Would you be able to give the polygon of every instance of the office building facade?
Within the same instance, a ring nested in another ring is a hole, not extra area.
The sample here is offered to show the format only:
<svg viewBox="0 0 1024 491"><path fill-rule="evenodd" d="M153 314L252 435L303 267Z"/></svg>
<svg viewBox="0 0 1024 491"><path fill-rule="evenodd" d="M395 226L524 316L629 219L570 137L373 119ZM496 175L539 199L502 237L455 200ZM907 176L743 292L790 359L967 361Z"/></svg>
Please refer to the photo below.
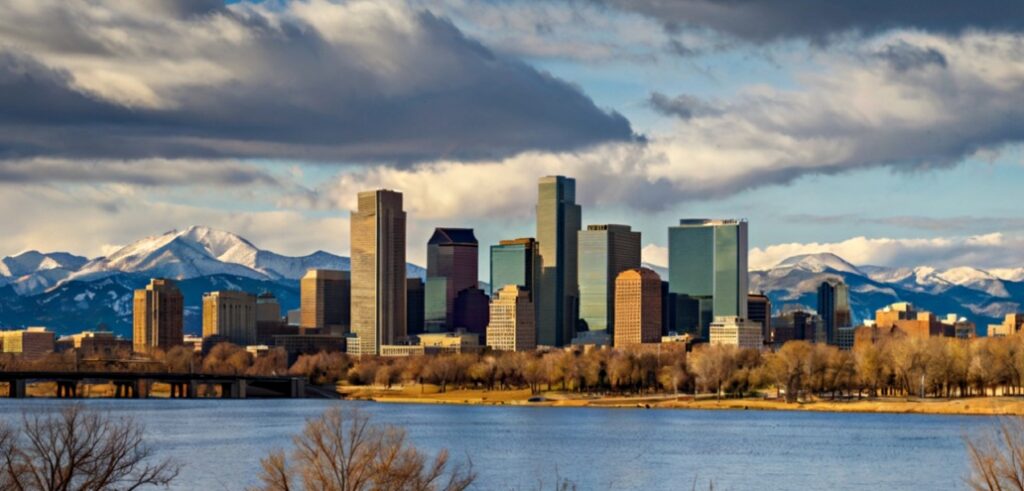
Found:
<svg viewBox="0 0 1024 491"><path fill-rule="evenodd" d="M490 303L489 323L486 332L486 345L496 350L503 351L533 351L536 347L535 309L528 292L525 288L512 284L503 287L494 294Z"/></svg>
<svg viewBox="0 0 1024 491"><path fill-rule="evenodd" d="M517 285L532 295L536 280L539 276L539 253L537 243L534 238L519 238L511 240L503 240L490 248L490 293L492 297L500 290L509 285Z"/></svg>
<svg viewBox="0 0 1024 491"><path fill-rule="evenodd" d="M662 294L661 279L657 273L647 268L636 268L626 270L617 275L614 287L614 303L615 313L613 333L613 345L617 347L660 342L662 334Z"/></svg>
<svg viewBox="0 0 1024 491"><path fill-rule="evenodd" d="M173 281L168 279L152 279L146 288L135 290L133 302L133 349L141 353L150 353L157 349L166 351L175 346L182 345L184 340L183 328L184 306L183 296Z"/></svg>
<svg viewBox="0 0 1024 491"><path fill-rule="evenodd" d="M427 245L427 287L426 299L430 300L424 311L429 313L427 320L432 327L431 331L441 331L453 329L456 315L455 310L456 297L464 290L478 287L478 243L472 229L460 228L436 228Z"/></svg>
<svg viewBox="0 0 1024 491"><path fill-rule="evenodd" d="M615 299L614 291L616 278L620 272L641 267L641 234L625 225L591 225L578 233L578 249L579 313L582 324L589 331L607 331L610 335L614 319Z"/></svg>
<svg viewBox="0 0 1024 491"><path fill-rule="evenodd" d="M673 330L680 332L686 332L708 340L710 323L717 317L728 317L747 318L748 275L747 259L748 249L747 222L743 220L684 219L676 226L669 228L669 291L677 295L677 317Z"/></svg>
<svg viewBox="0 0 1024 491"><path fill-rule="evenodd" d="M540 276L534 296L537 307L538 344L549 346L563 346L570 342L577 328L578 310L578 287L577 234L581 227L581 208L575 201L575 180L562 176L547 176L539 180L536 214L537 240L539 248Z"/></svg>
<svg viewBox="0 0 1024 491"><path fill-rule="evenodd" d="M351 331L359 338L357 354L378 354L379 345L394 344L398 340L406 337L406 214L402 208L403 202L401 193L388 190L377 190L358 193L358 208L351 216Z"/></svg>
<svg viewBox="0 0 1024 491"><path fill-rule="evenodd" d="M829 344L838 344L837 334L840 327L850 327L852 323L848 286L844 282L837 280L830 280L820 283L817 292L817 304L818 315L821 317L825 340Z"/></svg>
<svg viewBox="0 0 1024 491"><path fill-rule="evenodd" d="M238 291L217 291L204 294L202 308L203 322L202 326L203 338L217 336L228 342L241 346L255 344L257 335L256 331L257 321L257 300L254 295Z"/></svg>
<svg viewBox="0 0 1024 491"><path fill-rule="evenodd" d="M345 335L350 331L351 319L351 279L350 272L346 271L319 269L309 269L300 281L300 329L304 331L316 329L322 334Z"/></svg>

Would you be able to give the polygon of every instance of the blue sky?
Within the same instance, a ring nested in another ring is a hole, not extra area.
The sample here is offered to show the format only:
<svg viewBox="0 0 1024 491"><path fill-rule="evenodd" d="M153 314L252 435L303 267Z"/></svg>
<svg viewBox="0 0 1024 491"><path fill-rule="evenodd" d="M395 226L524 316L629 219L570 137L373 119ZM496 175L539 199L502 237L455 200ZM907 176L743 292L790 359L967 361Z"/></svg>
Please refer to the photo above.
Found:
<svg viewBox="0 0 1024 491"><path fill-rule="evenodd" d="M348 254L348 213L357 191L383 186L404 191L410 217L409 259L422 262L427 238L434 226L474 226L483 248L504 238L533 235L532 207L537 177L555 172L577 177L586 223L628 223L644 232L645 258L663 263L666 229L682 217L740 217L750 219L752 267L767 267L793 254L830 251L862 265L1013 268L1024 263L1017 191L1024 183L1019 147L1024 131L1024 36L1017 5L986 1L967 10L958 2L936 1L929 16L898 5L839 0L828 9L804 0L767 0L763 2L504 0L437 0L339 1L74 3L44 0L0 6L0 194L7 215L0 256L29 249L65 250L96 257L140 237L200 224L237 232L262 247L297 256L319 249Z"/></svg>

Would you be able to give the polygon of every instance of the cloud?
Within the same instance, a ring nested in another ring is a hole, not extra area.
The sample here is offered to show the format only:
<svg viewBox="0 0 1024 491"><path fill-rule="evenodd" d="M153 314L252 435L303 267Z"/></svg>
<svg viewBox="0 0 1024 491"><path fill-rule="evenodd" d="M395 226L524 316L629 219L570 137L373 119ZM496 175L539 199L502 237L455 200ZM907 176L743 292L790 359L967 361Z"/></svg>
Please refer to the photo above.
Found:
<svg viewBox="0 0 1024 491"><path fill-rule="evenodd" d="M661 29L659 21L640 14L611 9L592 3L572 1L502 0L497 2L472 0L413 0L413 4L452 20L462 29L496 51L514 56L536 59L567 60L589 64L618 63L656 63L664 54L690 56L713 46L714 38L686 33L671 33Z"/></svg>
<svg viewBox="0 0 1024 491"><path fill-rule="evenodd" d="M785 217L787 221L794 223L809 224L826 224L881 225L937 232L976 232L982 230L1024 230L1024 218L1012 217L991 217L966 215L942 217L934 217L905 215L882 217L868 217L849 214L833 215L796 214Z"/></svg>
<svg viewBox="0 0 1024 491"><path fill-rule="evenodd" d="M908 28L944 34L958 34L973 30L1000 31L1019 31L1024 29L1024 5L1019 2L996 0L979 0L968 2L957 0L935 0L928 2L877 0L740 0L728 1L706 0L591 0L595 3L649 16L660 21L670 30L686 27L710 29L753 42L765 42L786 39L807 39L817 43L825 43L846 35L871 35L897 28Z"/></svg>
<svg viewBox="0 0 1024 491"><path fill-rule="evenodd" d="M718 114L718 110L710 103L702 100L696 97L684 94L673 97L668 96L659 92L655 92L650 95L649 103L651 107L663 115L676 117L686 120L700 116L708 116Z"/></svg>
<svg viewBox="0 0 1024 491"><path fill-rule="evenodd" d="M856 265L871 265L897 267L929 266L940 268L967 266L982 268L1006 268L1019 267L1024 261L1024 236L993 233L989 234L940 238L880 238L856 237L839 242L825 243L786 243L751 249L749 255L750 270L761 270L769 268L788 258L796 255L829 252L837 255Z"/></svg>
<svg viewBox="0 0 1024 491"><path fill-rule="evenodd" d="M25 250L66 251L92 257L109 253L116 244L126 244L141 238L195 225L205 225L238 233L264 248L291 255L305 255L320 249L348 255L348 217L340 214L322 216L304 213L300 210L276 209L261 203L261 196L252 196L228 186L206 191L194 189L170 191L129 184L79 184L60 186L35 183L0 183L0 209L8 210L4 218L4 233L0 235L0 256L14 254ZM208 201L212 194L233 205L201 204Z"/></svg>
<svg viewBox="0 0 1024 491"><path fill-rule="evenodd" d="M248 157L335 161L403 163L441 158L470 159L498 158L527 150L569 150L602 142L631 140L631 124L619 114L600 109L576 87L471 40L447 20L397 1L331 3L321 0L305 2L223 5L216 2L71 2L44 0L37 2L10 2L0 5L0 143L0 157L111 158L115 159L195 157L201 158Z"/></svg>
<svg viewBox="0 0 1024 491"><path fill-rule="evenodd" d="M24 160L0 160L0 182L16 183L119 183L152 186L200 186L219 185L238 186L259 184L273 186L283 184L268 173L251 165L235 161L209 161L186 159L148 159L125 161L103 160L87 160L83 161L48 158L35 158Z"/></svg>

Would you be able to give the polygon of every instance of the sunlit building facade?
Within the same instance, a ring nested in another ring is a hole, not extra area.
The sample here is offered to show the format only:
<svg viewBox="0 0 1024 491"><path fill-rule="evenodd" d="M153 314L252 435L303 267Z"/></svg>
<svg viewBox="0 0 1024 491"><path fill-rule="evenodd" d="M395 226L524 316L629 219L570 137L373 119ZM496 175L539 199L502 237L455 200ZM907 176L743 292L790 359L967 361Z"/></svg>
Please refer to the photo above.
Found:
<svg viewBox="0 0 1024 491"><path fill-rule="evenodd" d="M708 340L710 323L717 317L733 317L747 319L748 272L747 262L748 246L747 221L739 220L682 219L678 226L669 227L669 292L676 294L676 318L672 327L674 331L690 333Z"/></svg>
<svg viewBox="0 0 1024 491"><path fill-rule="evenodd" d="M166 350L183 344L184 298L173 280L166 279L152 279L146 288L135 290L133 302L133 349L141 353L150 353L157 349Z"/></svg>
<svg viewBox="0 0 1024 491"><path fill-rule="evenodd" d="M358 208L351 216L351 330L359 339L348 352L355 354L378 354L379 345L395 343L406 336L406 214L403 209L402 193L388 190L376 190L358 193Z"/></svg>
<svg viewBox="0 0 1024 491"><path fill-rule="evenodd" d="M620 272L641 267L641 234L626 225L591 225L578 233L578 243L579 299L580 319L588 331L605 331L610 333L613 326L615 305L614 291L616 278Z"/></svg>
<svg viewBox="0 0 1024 491"><path fill-rule="evenodd" d="M536 214L537 238L541 266L540 277L534 296L537 307L538 344L549 346L563 346L570 342L576 330L578 311L577 233L581 227L581 207L575 202L576 192L575 180L562 176L547 176L539 180Z"/></svg>

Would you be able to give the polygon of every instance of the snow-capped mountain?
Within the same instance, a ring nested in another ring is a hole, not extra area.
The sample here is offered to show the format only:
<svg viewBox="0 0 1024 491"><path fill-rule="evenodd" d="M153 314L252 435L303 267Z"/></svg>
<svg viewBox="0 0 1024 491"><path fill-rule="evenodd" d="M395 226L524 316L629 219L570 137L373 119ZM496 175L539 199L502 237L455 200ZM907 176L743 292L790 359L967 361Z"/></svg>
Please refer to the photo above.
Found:
<svg viewBox="0 0 1024 491"><path fill-rule="evenodd" d="M241 276L256 279L299 279L309 268L336 269L348 269L348 259L321 251L303 257L290 257L259 249L249 241L235 234L203 227L195 226L183 231L171 231L159 236L148 237L128 245L107 257L94 259L68 277L68 281L96 279L117 273L143 273L156 277L167 277L181 280L220 274Z"/></svg>
<svg viewBox="0 0 1024 491"><path fill-rule="evenodd" d="M959 267L942 270L926 266L893 268L866 265L855 266L833 254L826 253L792 257L767 270L750 272L750 289L754 292L763 291L770 296L776 309L786 304L801 304L813 309L816 304L816 291L821 282L829 278L841 279L849 285L854 318L858 321L873 317L875 310L895 301L907 301L939 315L954 313L968 317L983 330L988 323L995 322L1006 313L1019 311L1024 300L1024 275L1015 270L987 271L970 267Z"/></svg>
<svg viewBox="0 0 1024 491"><path fill-rule="evenodd" d="M215 290L232 289L257 293L267 291L274 293L285 310L298 308L298 280L311 268L349 270L349 258L319 251L306 256L292 257L261 249L239 235L206 227L193 226L183 231L173 230L164 234L145 238L127 245L106 257L90 259L65 253L42 254L34 251L0 259L0 327L35 325L47 325L62 333L94 328L100 322L125 335L130 330L132 290L143 287L153 276L176 279L185 296L187 332L198 331L202 293ZM411 277L425 277L425 269L407 263L407 274Z"/></svg>

